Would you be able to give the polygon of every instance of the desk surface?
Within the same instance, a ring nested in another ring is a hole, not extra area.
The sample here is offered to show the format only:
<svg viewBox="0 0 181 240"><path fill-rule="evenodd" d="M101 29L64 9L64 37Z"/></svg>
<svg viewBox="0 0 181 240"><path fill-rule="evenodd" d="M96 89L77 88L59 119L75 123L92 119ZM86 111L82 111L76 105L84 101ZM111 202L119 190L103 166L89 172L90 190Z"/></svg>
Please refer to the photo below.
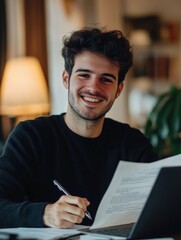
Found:
<svg viewBox="0 0 181 240"><path fill-rule="evenodd" d="M2 239L4 240L3 235L1 235L1 233L13 233L18 235L17 239L29 239L48 240L69 239L75 240L79 239L80 240L104 240L109 238L110 237L106 238L89 235L77 235L76 237L76 234L80 234L80 232L76 231L84 226L79 226L79 225L72 229L65 229L45 228L12 228L0 229L0 236L0 240ZM173 238L157 238L160 240L171 240L175 239L177 240L181 240L181 234L179 235L178 235ZM122 239L120 238L114 238L117 239ZM153 240L157 240L156 238Z"/></svg>

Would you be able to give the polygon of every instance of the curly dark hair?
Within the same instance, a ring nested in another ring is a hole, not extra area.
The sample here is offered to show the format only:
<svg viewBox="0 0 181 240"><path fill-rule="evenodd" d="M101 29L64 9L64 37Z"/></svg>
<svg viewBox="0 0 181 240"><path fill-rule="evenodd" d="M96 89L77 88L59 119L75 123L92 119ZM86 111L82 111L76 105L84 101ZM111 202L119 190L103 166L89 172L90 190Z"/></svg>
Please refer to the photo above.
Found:
<svg viewBox="0 0 181 240"><path fill-rule="evenodd" d="M68 37L65 36L63 39L64 46L62 49L62 55L64 59L65 63L65 70L71 75L74 64L75 55L85 51L102 54L109 59L119 66L119 78L118 83L120 83L124 80L125 76L132 64L133 56L132 49L128 40L124 36L122 32L118 30L108 31L104 28L100 29L96 28L84 28L74 32Z"/></svg>

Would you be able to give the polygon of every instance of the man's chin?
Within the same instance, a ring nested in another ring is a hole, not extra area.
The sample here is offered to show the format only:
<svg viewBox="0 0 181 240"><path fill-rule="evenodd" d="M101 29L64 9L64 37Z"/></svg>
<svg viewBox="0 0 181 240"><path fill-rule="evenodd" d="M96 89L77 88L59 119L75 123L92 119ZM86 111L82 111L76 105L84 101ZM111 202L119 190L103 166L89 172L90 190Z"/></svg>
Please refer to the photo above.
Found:
<svg viewBox="0 0 181 240"><path fill-rule="evenodd" d="M99 114L101 113L97 114L93 113L92 114L88 113L83 113L79 115L79 116L85 120L90 121L96 121L101 119L106 115L104 114Z"/></svg>
<svg viewBox="0 0 181 240"><path fill-rule="evenodd" d="M88 109L84 110L82 108L81 112L80 109L74 108L73 107L71 104L70 106L75 115L80 118L88 121L96 121L102 119L105 115L106 113L105 112L99 113L101 112L97 113L94 111L90 109L89 111Z"/></svg>

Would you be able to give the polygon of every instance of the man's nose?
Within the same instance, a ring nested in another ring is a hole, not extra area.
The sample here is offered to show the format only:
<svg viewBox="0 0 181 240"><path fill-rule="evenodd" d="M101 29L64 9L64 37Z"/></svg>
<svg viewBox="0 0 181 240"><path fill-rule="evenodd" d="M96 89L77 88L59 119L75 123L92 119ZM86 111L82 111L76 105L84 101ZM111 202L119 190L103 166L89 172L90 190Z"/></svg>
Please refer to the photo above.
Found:
<svg viewBox="0 0 181 240"><path fill-rule="evenodd" d="M91 78L89 82L88 87L88 88L94 90L98 90L100 87L100 80L98 76L95 76L91 77Z"/></svg>

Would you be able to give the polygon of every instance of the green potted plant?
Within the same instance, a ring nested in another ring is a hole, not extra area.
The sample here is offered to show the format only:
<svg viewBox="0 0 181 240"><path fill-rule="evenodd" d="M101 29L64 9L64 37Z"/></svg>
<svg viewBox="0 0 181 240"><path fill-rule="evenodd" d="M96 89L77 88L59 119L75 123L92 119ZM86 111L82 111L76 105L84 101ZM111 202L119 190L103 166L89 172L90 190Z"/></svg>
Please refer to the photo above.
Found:
<svg viewBox="0 0 181 240"><path fill-rule="evenodd" d="M172 87L169 91L159 96L156 103L148 117L145 128L145 134L150 140L155 150L161 158L163 158L175 155L181 153L181 89L176 87Z"/></svg>

